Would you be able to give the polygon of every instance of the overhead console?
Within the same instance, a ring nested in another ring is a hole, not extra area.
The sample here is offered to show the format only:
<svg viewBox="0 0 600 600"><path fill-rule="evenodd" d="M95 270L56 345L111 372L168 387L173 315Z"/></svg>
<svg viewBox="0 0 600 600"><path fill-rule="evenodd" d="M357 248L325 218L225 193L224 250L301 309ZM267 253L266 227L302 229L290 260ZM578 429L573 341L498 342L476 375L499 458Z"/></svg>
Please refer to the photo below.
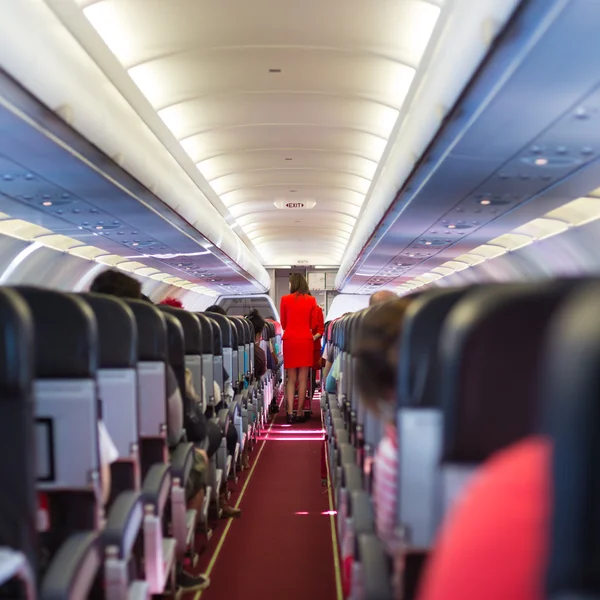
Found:
<svg viewBox="0 0 600 600"><path fill-rule="evenodd" d="M0 24L0 51L4 72L0 71L0 122L3 134L0 138L0 211L12 217L40 225L52 233L63 235L99 249L107 264L134 263L129 270L164 275L163 279L174 279L191 288L200 285L218 294L266 292L270 286L269 276L255 255L233 230L188 171L159 139L145 118L133 109L106 74L104 67L93 60L45 3L26 0L8 4Z"/></svg>

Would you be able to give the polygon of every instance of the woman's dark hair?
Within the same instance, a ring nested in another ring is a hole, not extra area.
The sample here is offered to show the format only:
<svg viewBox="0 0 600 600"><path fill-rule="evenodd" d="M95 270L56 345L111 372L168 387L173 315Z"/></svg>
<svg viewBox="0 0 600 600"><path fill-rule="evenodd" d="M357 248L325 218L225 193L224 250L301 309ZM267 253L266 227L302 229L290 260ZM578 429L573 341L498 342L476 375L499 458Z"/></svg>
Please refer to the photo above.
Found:
<svg viewBox="0 0 600 600"><path fill-rule="evenodd" d="M260 333L261 333L265 325L265 321L259 313L257 309L252 309L249 314L245 318L253 325L255 336Z"/></svg>
<svg viewBox="0 0 600 600"><path fill-rule="evenodd" d="M227 314L225 310L220 306L216 305L213 305L204 310L208 313L213 313L220 314L226 316Z"/></svg>
<svg viewBox="0 0 600 600"><path fill-rule="evenodd" d="M291 274L289 278L290 286L290 293L294 294L295 293L306 295L310 295L310 292L306 278L300 273L296 272Z"/></svg>
<svg viewBox="0 0 600 600"><path fill-rule="evenodd" d="M95 293L99 293L125 298L141 299L141 283L136 279L117 270L109 269L99 274L91 284L90 291Z"/></svg>
<svg viewBox="0 0 600 600"><path fill-rule="evenodd" d="M149 297L142 293L140 296L140 299L149 303L153 304L152 300Z"/></svg>
<svg viewBox="0 0 600 600"><path fill-rule="evenodd" d="M352 347L352 354L356 361L355 375L357 387L366 408L376 413L380 413L379 406L380 401L388 401L391 392L395 391L396 386L399 340L406 311L412 300L408 298L399 298L376 305L366 311L358 328Z"/></svg>

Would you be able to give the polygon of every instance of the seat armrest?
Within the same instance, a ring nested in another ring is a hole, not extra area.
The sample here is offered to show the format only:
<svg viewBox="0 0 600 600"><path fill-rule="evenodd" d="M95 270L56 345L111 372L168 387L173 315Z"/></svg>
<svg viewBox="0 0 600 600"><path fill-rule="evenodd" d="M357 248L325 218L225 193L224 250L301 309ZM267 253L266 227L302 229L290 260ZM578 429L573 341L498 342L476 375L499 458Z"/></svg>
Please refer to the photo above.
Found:
<svg viewBox="0 0 600 600"><path fill-rule="evenodd" d="M126 558L130 555L143 521L143 509L142 494L137 492L130 491L121 493L116 499L110 511L106 525L102 535L102 539L104 543L104 547L113 546L118 548L118 555L120 559Z"/></svg>
<svg viewBox="0 0 600 600"><path fill-rule="evenodd" d="M191 443L179 443L171 455L171 472L173 478L179 478L181 486L185 488L190 473L193 466L194 454L194 445Z"/></svg>
<svg viewBox="0 0 600 600"><path fill-rule="evenodd" d="M157 515L162 515L165 505L170 493L171 481L171 474L170 465L158 464L154 464L149 470L143 483L142 490L143 501L145 505L149 504L153 506Z"/></svg>
<svg viewBox="0 0 600 600"><path fill-rule="evenodd" d="M42 583L40 596L42 600L73 600L87 598L103 562L103 554L98 532L74 534L61 547L51 563L48 571Z"/></svg>
<svg viewBox="0 0 600 600"><path fill-rule="evenodd" d="M392 577L389 558L386 554L382 545L378 538L373 534L362 534L359 538L359 547L360 559L363 569L365 600L393 600L392 583Z"/></svg>
<svg viewBox="0 0 600 600"><path fill-rule="evenodd" d="M371 500L368 493L364 490L356 490L351 492L351 503L354 528L356 536L363 534L375 533L375 525L373 508Z"/></svg>

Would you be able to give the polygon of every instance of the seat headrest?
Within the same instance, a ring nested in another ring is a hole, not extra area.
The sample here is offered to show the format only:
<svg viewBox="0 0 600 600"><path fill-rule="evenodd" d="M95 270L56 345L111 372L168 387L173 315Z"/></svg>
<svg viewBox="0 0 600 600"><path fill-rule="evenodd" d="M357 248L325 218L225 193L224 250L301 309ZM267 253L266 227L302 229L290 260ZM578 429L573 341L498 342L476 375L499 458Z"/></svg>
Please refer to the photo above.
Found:
<svg viewBox="0 0 600 600"><path fill-rule="evenodd" d="M222 356L222 336L221 329L218 323L214 320L207 314L203 315L208 319L210 323L213 336L213 340L212 353L216 356Z"/></svg>
<svg viewBox="0 0 600 600"><path fill-rule="evenodd" d="M185 397L185 340L184 331L180 321L174 315L169 312L164 313L167 329L168 362L175 374L183 397Z"/></svg>
<svg viewBox="0 0 600 600"><path fill-rule="evenodd" d="M14 287L27 303L32 313L35 333L35 378L91 378L96 376L98 360L98 341L96 319L90 306L80 297L51 290L25 286Z"/></svg>
<svg viewBox="0 0 600 600"><path fill-rule="evenodd" d="M34 326L33 317L27 303L16 291L6 288L0 288L0 328L2 332L0 339L0 402L17 401L31 401L31 383L34 377Z"/></svg>
<svg viewBox="0 0 600 600"><path fill-rule="evenodd" d="M163 312L150 303L141 300L129 299L123 299L132 311L135 316L138 334L138 361L161 362L167 362L168 358L167 343L167 328L165 318Z"/></svg>
<svg viewBox="0 0 600 600"><path fill-rule="evenodd" d="M91 308L94 313L98 327L99 349L99 368L135 368L138 358L138 346L137 327L134 313L124 301L113 296L91 293L79 294Z"/></svg>
<svg viewBox="0 0 600 600"><path fill-rule="evenodd" d="M215 323L217 323L221 332L221 341L222 347L227 348L232 348L232 325L228 318L224 315L216 313L196 313L199 314L203 314L211 319Z"/></svg>
<svg viewBox="0 0 600 600"><path fill-rule="evenodd" d="M185 363L185 335L184 330L180 321L177 317L169 312L165 312L165 318L167 329L168 363L174 368L183 366Z"/></svg>
<svg viewBox="0 0 600 600"><path fill-rule="evenodd" d="M172 307L168 305L158 305L163 312L168 313L176 318L180 323L183 330L185 349L185 354L192 355L198 355L202 354L202 335L200 322L196 314L178 308Z"/></svg>
<svg viewBox="0 0 600 600"><path fill-rule="evenodd" d="M566 289L558 285L518 285L486 286L466 295L450 312L443 328L440 346L441 376L439 389L441 406L444 412L444 437L443 460L447 462L472 464L484 461L494 452L534 432L537 409L539 370L546 327Z"/></svg>
<svg viewBox="0 0 600 600"><path fill-rule="evenodd" d="M266 323L268 328L269 334L269 339L276 337L277 333L277 329L275 324L271 322L267 321Z"/></svg>
<svg viewBox="0 0 600 600"><path fill-rule="evenodd" d="M398 385L397 395L398 407L421 407L426 408L438 406L439 398L437 388L439 376L438 351L442 328L447 316L456 303L474 288L437 288L426 291L410 303L404 316L399 344Z"/></svg>
<svg viewBox="0 0 600 600"><path fill-rule="evenodd" d="M200 323L202 339L202 354L214 354L214 338L213 327L211 319L202 313L201 315L197 315Z"/></svg>
<svg viewBox="0 0 600 600"><path fill-rule="evenodd" d="M546 578L546 597L570 596L595 597L600 593L600 578L598 567L600 552L600 433L600 281L584 285L575 291L561 307L551 324L542 374L541 413L541 430L553 440L550 497L554 500L550 524L550 555Z"/></svg>
<svg viewBox="0 0 600 600"><path fill-rule="evenodd" d="M232 331L235 331L235 341L237 341L237 346L243 346L245 343L245 335L244 328L238 317L232 316L228 316L232 325Z"/></svg>

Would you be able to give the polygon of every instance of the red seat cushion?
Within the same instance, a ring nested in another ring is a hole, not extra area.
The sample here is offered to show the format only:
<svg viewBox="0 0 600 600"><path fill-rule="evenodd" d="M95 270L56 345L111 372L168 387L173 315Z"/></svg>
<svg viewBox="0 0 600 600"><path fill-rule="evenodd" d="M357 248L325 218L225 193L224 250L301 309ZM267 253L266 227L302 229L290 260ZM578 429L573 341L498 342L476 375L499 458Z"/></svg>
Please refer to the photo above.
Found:
<svg viewBox="0 0 600 600"><path fill-rule="evenodd" d="M418 600L544 600L543 587L544 570L547 553L548 525L550 506L550 442L540 437L531 437L493 456L474 477L447 518L424 576Z"/></svg>

